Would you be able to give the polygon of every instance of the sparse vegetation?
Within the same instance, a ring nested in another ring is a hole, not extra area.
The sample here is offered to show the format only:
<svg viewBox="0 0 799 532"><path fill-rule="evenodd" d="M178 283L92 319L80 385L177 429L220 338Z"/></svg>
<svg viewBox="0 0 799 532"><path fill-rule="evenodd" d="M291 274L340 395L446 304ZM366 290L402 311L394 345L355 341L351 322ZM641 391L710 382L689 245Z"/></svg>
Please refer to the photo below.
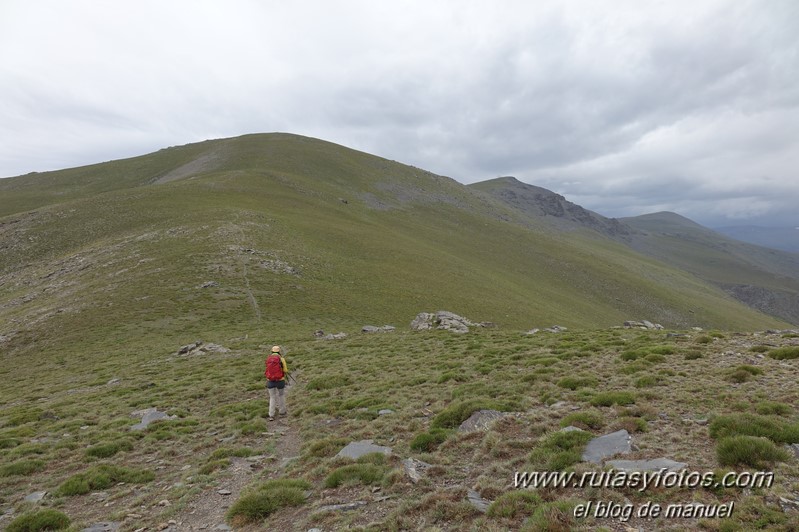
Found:
<svg viewBox="0 0 799 532"><path fill-rule="evenodd" d="M305 501L305 491L310 489L311 485L306 481L294 479L274 479L260 484L238 499L229 510L227 514L228 519L232 524L240 525L262 520L281 508L285 507L302 505Z"/></svg>
<svg viewBox="0 0 799 532"><path fill-rule="evenodd" d="M793 346L789 347L785 347L781 348L773 349L768 352L768 356L776 360L791 360L799 358L799 346Z"/></svg>
<svg viewBox="0 0 799 532"><path fill-rule="evenodd" d="M13 520L6 529L7 532L37 532L51 530L60 530L67 529L70 524L70 520L67 515L57 510L48 508L44 508L23 514Z"/></svg>
<svg viewBox="0 0 799 532"><path fill-rule="evenodd" d="M777 447L774 442L764 437L740 435L723 438L717 443L717 455L720 466L748 466L761 471L773 466L774 462L787 460L789 456L787 452Z"/></svg>
<svg viewBox="0 0 799 532"><path fill-rule="evenodd" d="M614 405L629 405L635 403L635 395L629 392L621 392L603 392L595 395L590 402L592 406L605 406L605 407Z"/></svg>

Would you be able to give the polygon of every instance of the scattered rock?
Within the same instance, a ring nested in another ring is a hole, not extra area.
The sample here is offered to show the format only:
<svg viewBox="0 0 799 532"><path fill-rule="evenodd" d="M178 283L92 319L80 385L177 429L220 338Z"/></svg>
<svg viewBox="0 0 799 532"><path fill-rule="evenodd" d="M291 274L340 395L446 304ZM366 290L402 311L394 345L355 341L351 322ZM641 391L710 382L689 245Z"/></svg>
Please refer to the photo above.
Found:
<svg viewBox="0 0 799 532"><path fill-rule="evenodd" d="M477 410L466 420L459 426L458 431L461 432L487 431L490 425L499 419L510 414L494 410Z"/></svg>
<svg viewBox="0 0 799 532"><path fill-rule="evenodd" d="M540 329L536 328L534 328L523 334L530 335L534 335L540 331Z"/></svg>
<svg viewBox="0 0 799 532"><path fill-rule="evenodd" d="M313 336L317 338L323 338L325 335L324 331L320 329L315 331L314 330Z"/></svg>
<svg viewBox="0 0 799 532"><path fill-rule="evenodd" d="M378 415L380 416L392 414L394 413L394 411L390 409L382 409L378 411Z"/></svg>
<svg viewBox="0 0 799 532"><path fill-rule="evenodd" d="M393 450L389 447L380 446L373 444L373 440L362 440L357 442L352 442L339 451L336 456L348 457L353 459L357 459L367 454L374 453L381 453L389 456Z"/></svg>
<svg viewBox="0 0 799 532"><path fill-rule="evenodd" d="M354 502L339 504L329 505L323 506L318 509L321 511L349 511L354 510L367 505L367 502L363 501L354 501Z"/></svg>
<svg viewBox="0 0 799 532"><path fill-rule="evenodd" d="M378 327L370 325L367 325L362 328L362 333L371 333L390 332L394 331L396 328L390 325L385 325L381 327Z"/></svg>
<svg viewBox="0 0 799 532"><path fill-rule="evenodd" d="M543 330L552 333L558 333L563 332L569 330L565 327L557 325L554 325L550 327Z"/></svg>
<svg viewBox="0 0 799 532"><path fill-rule="evenodd" d="M226 496L232 494L231 490L227 489L221 489L216 492L220 495Z"/></svg>
<svg viewBox="0 0 799 532"><path fill-rule="evenodd" d="M473 490L468 490L467 495L467 499L470 504L476 509L482 513L486 513L490 504L490 502L482 498L479 493Z"/></svg>
<svg viewBox="0 0 799 532"><path fill-rule="evenodd" d="M659 458L648 460L610 460L605 462L605 465L609 465L615 469L627 472L645 471L644 472L658 471L665 469L671 472L679 471L687 467L687 463L678 462L664 458Z"/></svg>
<svg viewBox="0 0 799 532"><path fill-rule="evenodd" d="M324 336L325 341L326 340L332 340L343 339L347 337L347 334L343 332L338 332L340 333L332 334L328 334Z"/></svg>
<svg viewBox="0 0 799 532"><path fill-rule="evenodd" d="M46 491L38 491L30 494L25 497L24 501L33 503L37 503L41 501L45 497L48 492Z"/></svg>
<svg viewBox="0 0 799 532"><path fill-rule="evenodd" d="M403 466L406 473L414 484L421 480L423 474L425 469L432 467L431 464L412 458L409 458L402 461Z"/></svg>
<svg viewBox="0 0 799 532"><path fill-rule="evenodd" d="M141 410L131 413L131 416L135 417L142 416L141 422L132 426L130 430L136 431L143 430L149 426L152 422L160 420L170 420L177 419L177 415L170 416L163 412L159 411L155 408L148 408L150 409Z"/></svg>
<svg viewBox="0 0 799 532"><path fill-rule="evenodd" d="M569 425L569 426L561 428L560 431L561 432L581 431L583 431L583 429L581 429L572 425Z"/></svg>
<svg viewBox="0 0 799 532"><path fill-rule="evenodd" d="M631 452L631 435L624 429L612 433L595 438L588 442L582 456L583 461L599 464L606 458L619 454L626 454Z"/></svg>
<svg viewBox="0 0 799 532"><path fill-rule="evenodd" d="M121 380L120 378L113 378L107 382L107 386L108 384L109 386L118 384L122 381Z"/></svg>
<svg viewBox="0 0 799 532"><path fill-rule="evenodd" d="M781 508L784 513L793 512L799 512L799 500L794 499L790 499L780 496L779 499L779 504Z"/></svg>
<svg viewBox="0 0 799 532"><path fill-rule="evenodd" d="M208 281L199 286L203 289L217 287L219 286L219 283L215 281Z"/></svg>
<svg viewBox="0 0 799 532"><path fill-rule="evenodd" d="M171 506L171 503L167 500L165 499L158 502L158 506L166 507Z"/></svg>
<svg viewBox="0 0 799 532"><path fill-rule="evenodd" d="M799 459L799 443L795 443L788 446L787 446L789 451L793 453L796 458Z"/></svg>

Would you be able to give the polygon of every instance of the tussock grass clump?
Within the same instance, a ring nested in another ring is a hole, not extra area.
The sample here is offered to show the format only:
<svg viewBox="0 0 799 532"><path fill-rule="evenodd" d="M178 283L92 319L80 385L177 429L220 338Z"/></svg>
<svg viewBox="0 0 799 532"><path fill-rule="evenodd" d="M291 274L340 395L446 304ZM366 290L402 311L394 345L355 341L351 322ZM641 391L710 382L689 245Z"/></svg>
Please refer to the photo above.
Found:
<svg viewBox="0 0 799 532"><path fill-rule="evenodd" d="M790 416L793 412L793 406L784 403L769 401L763 401L755 404L755 410L757 414L763 415L767 415Z"/></svg>
<svg viewBox="0 0 799 532"><path fill-rule="evenodd" d="M594 406L611 406L615 404L625 406L623 405L635 404L635 395L629 392L604 392L595 395L589 403Z"/></svg>
<svg viewBox="0 0 799 532"><path fill-rule="evenodd" d="M561 427L574 426L585 429L599 429L605 425L603 416L598 412L585 411L581 412L576 412L569 414L562 419L560 423Z"/></svg>
<svg viewBox="0 0 799 532"><path fill-rule="evenodd" d="M433 452L446 440L449 435L449 431L442 429L433 428L428 432L420 433L411 441L410 446L411 450L422 452Z"/></svg>
<svg viewBox="0 0 799 532"><path fill-rule="evenodd" d="M764 345L759 345L755 346L752 346L749 350L750 352L763 353L769 351L769 347Z"/></svg>
<svg viewBox="0 0 799 532"><path fill-rule="evenodd" d="M323 458L329 457L333 455L343 448L349 441L345 438L326 438L317 440L309 445L306 451L306 456L310 457Z"/></svg>
<svg viewBox="0 0 799 532"><path fill-rule="evenodd" d="M36 532L48 530L62 530L70 527L70 520L68 516L61 512L50 508L46 508L21 515L12 521L5 530L8 532Z"/></svg>
<svg viewBox="0 0 799 532"><path fill-rule="evenodd" d="M595 387L597 384L597 379L593 377L575 376L577 377L565 377L561 379L557 382L557 386L568 389L572 390L576 390L577 388L590 387Z"/></svg>
<svg viewBox="0 0 799 532"><path fill-rule="evenodd" d="M646 420L639 417L625 416L618 419L614 424L616 430L624 429L631 433L639 433L646 432L648 428L648 424Z"/></svg>
<svg viewBox="0 0 799 532"><path fill-rule="evenodd" d="M488 508L487 513L489 517L512 518L522 515L532 515L537 508L542 502L540 496L534 492L518 490L504 493L493 502Z"/></svg>
<svg viewBox="0 0 799 532"><path fill-rule="evenodd" d="M90 468L86 472L73 475L60 485L56 491L57 495L69 496L86 494L91 491L106 489L119 482L138 484L150 482L156 477L152 471L121 467L108 464L101 464Z"/></svg>
<svg viewBox="0 0 799 532"><path fill-rule="evenodd" d="M687 351L684 356L685 360L695 360L699 359L703 357L703 353L700 350L696 349L692 349L688 351Z"/></svg>
<svg viewBox="0 0 799 532"><path fill-rule="evenodd" d="M791 423L778 418L745 413L720 416L716 417L710 424L709 433L712 438L719 439L740 435L761 437L765 437L776 443L792 444L799 441L799 423Z"/></svg>
<svg viewBox="0 0 799 532"><path fill-rule="evenodd" d="M340 467L336 469L325 478L324 485L327 488L335 488L343 484L358 484L369 485L381 483L386 472L385 468L374 464L366 463L357 463Z"/></svg>
<svg viewBox="0 0 799 532"><path fill-rule="evenodd" d="M124 441L120 442L117 442L98 444L88 448L85 452L85 456L88 458L107 458L115 455L121 451L129 451L133 449L133 444L129 441Z"/></svg>
<svg viewBox="0 0 799 532"><path fill-rule="evenodd" d="M712 342L712 338L706 335L702 335L697 337L694 341L699 344L708 344Z"/></svg>
<svg viewBox="0 0 799 532"><path fill-rule="evenodd" d="M719 441L716 451L719 464L723 466L747 466L762 470L779 461L787 461L790 456L788 452L777 447L773 441L763 437L740 435L723 438Z"/></svg>
<svg viewBox="0 0 799 532"><path fill-rule="evenodd" d="M233 525L240 525L261 520L283 507L302 505L305 501L305 491L310 489L311 485L307 481L296 479L274 479L266 482L249 491L237 500L229 510L226 517Z"/></svg>
<svg viewBox="0 0 799 532"><path fill-rule="evenodd" d="M741 383L749 381L752 377L763 373L763 369L750 365L741 365L736 368L727 376L727 380L737 383Z"/></svg>
<svg viewBox="0 0 799 532"><path fill-rule="evenodd" d="M580 502L576 500L563 500L544 503L537 508L532 517L525 521L522 530L526 532L544 531L565 532L572 530L580 523L574 516L574 509Z"/></svg>
<svg viewBox="0 0 799 532"><path fill-rule="evenodd" d="M209 475L218 469L228 468L231 464L231 461L228 459L221 459L219 460L214 460L210 461L205 464L199 469L199 473L205 475Z"/></svg>
<svg viewBox="0 0 799 532"><path fill-rule="evenodd" d="M795 359L799 358L799 346L789 346L770 350L768 353L768 356L776 360L788 360Z"/></svg>
<svg viewBox="0 0 799 532"><path fill-rule="evenodd" d="M45 467L45 462L38 460L20 460L0 467L0 477L4 477L28 475L41 470Z"/></svg>
<svg viewBox="0 0 799 532"><path fill-rule="evenodd" d="M638 388L652 387L657 385L661 382L662 378L656 375L649 375L641 377L636 380L635 385Z"/></svg>
<svg viewBox="0 0 799 532"><path fill-rule="evenodd" d="M591 433L584 431L558 431L544 437L530 455L530 461L533 466L543 470L554 471L562 470L581 461L583 448L594 437Z"/></svg>

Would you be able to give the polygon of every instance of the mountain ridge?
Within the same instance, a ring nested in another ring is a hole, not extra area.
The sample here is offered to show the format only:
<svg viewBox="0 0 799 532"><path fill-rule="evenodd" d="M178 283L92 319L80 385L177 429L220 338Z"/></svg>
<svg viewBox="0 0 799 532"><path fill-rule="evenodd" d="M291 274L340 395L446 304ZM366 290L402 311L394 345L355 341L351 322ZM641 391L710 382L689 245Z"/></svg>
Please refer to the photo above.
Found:
<svg viewBox="0 0 799 532"><path fill-rule="evenodd" d="M479 189L427 171L312 138L283 134L261 134L170 148L136 158L20 178L0 184L0 317L9 326L0 333L14 339L6 344L15 353L54 348L60 342L104 346L110 338L147 344L147 337L179 338L183 343L210 332L244 336L251 327L313 331L321 327L356 326L371 322L406 324L420 311L445 309L519 330L556 323L576 328L619 325L626 319L648 319L671 327L762 328L787 326L786 322L749 309L697 276L636 252L627 245L578 223L584 213L558 195L531 188L565 216L536 217ZM552 220L574 230L551 230ZM612 227L596 217L599 228Z"/></svg>

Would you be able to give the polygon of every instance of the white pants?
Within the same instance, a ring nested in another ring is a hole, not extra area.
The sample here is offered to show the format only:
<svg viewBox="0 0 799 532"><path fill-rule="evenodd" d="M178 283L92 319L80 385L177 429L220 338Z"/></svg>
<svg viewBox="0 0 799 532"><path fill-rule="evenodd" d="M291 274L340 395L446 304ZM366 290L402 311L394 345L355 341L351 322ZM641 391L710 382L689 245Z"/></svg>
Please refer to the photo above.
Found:
<svg viewBox="0 0 799 532"><path fill-rule="evenodd" d="M285 388L268 388L269 398L269 417L274 417L276 409L282 416L287 413L285 402Z"/></svg>

